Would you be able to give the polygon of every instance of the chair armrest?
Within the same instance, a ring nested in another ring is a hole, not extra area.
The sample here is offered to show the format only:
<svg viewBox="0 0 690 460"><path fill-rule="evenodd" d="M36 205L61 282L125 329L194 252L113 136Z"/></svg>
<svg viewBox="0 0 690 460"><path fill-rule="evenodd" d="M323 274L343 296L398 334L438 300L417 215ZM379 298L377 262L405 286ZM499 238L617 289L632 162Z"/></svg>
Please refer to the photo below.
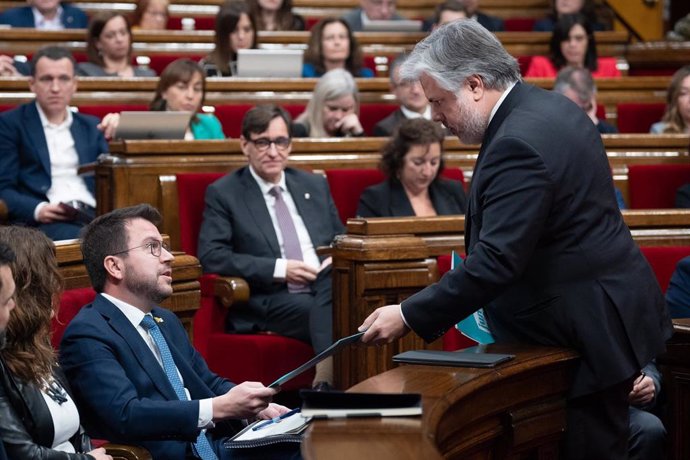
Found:
<svg viewBox="0 0 690 460"><path fill-rule="evenodd" d="M332 255L333 251L333 246L329 245L330 246L319 246L315 248L315 250L316 254L320 257L328 257Z"/></svg>
<svg viewBox="0 0 690 460"><path fill-rule="evenodd" d="M213 280L214 286L214 294L225 308L230 308L233 304L244 303L248 302L250 294L250 290L247 282L243 278L235 277L225 277L219 276Z"/></svg>
<svg viewBox="0 0 690 460"><path fill-rule="evenodd" d="M112 456L114 460L151 460L152 456L145 448L137 446L120 444L106 443L103 446L108 454Z"/></svg>

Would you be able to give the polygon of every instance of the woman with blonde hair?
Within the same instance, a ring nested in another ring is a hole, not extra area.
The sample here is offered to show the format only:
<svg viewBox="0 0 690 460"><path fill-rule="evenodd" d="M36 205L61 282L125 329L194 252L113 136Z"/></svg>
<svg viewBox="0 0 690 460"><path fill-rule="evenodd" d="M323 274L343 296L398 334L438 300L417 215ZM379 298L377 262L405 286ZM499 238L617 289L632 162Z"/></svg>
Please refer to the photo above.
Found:
<svg viewBox="0 0 690 460"><path fill-rule="evenodd" d="M356 137L364 135L364 130L359 119L359 95L358 88L354 79L350 73L343 69L334 69L324 74L317 83L310 99L304 112L298 116L293 126L293 137Z"/></svg>
<svg viewBox="0 0 690 460"><path fill-rule="evenodd" d="M51 321L56 312L62 287L62 280L59 274L52 241L37 229L15 226L0 227L0 241L12 248L16 257L11 267L16 288L15 293L16 307L11 313L6 332L5 344L0 353L0 436L9 457L14 459L81 460L113 460L102 448L92 450L89 441L80 426L79 414L69 391L66 380L57 364L56 354L51 345Z"/></svg>
<svg viewBox="0 0 690 460"><path fill-rule="evenodd" d="M667 103L666 110L661 121L652 125L650 132L654 134L668 133L677 134L690 133L690 65L686 65L677 71L672 78L667 94Z"/></svg>

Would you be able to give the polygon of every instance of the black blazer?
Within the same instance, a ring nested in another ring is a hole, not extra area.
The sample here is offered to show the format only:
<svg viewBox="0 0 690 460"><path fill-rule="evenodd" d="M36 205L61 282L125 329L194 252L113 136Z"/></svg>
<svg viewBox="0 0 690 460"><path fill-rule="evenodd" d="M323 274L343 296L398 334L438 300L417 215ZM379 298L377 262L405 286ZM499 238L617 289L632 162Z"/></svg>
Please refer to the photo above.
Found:
<svg viewBox="0 0 690 460"><path fill-rule="evenodd" d="M366 188L361 194L357 210L357 217L392 217L415 216L414 211L401 183L397 181L387 180L379 184ZM464 214L466 207L466 198L461 182L439 178L430 184L429 191L432 203L438 215Z"/></svg>
<svg viewBox="0 0 690 460"><path fill-rule="evenodd" d="M391 136L395 130L406 118L401 109L397 109L375 125L373 129L373 136L380 137L384 137Z"/></svg>
<svg viewBox="0 0 690 460"><path fill-rule="evenodd" d="M55 429L52 417L40 391L35 385L24 383L12 375L2 359L0 361L0 427L0 444L0 459L5 459L4 444L10 459L20 459L39 458L49 460L83 460L94 459L89 455L81 453L73 454L56 451L51 448L54 437ZM87 438L83 436L80 429L71 440L77 452L90 449ZM54 376L71 395L66 381L59 368L55 367Z"/></svg>
<svg viewBox="0 0 690 460"><path fill-rule="evenodd" d="M565 98L530 85L518 83L506 97L488 126L474 170L466 215L465 241L467 256L461 267L447 273L440 281L402 302L403 313L410 327L427 341L434 341L450 327L480 307L484 307L488 322L497 341L531 343L575 348L582 357L571 388L571 396L578 396L601 390L631 377L664 350L664 342L672 333L671 321L655 276L633 240L617 207L609 165L599 133L585 113Z"/></svg>

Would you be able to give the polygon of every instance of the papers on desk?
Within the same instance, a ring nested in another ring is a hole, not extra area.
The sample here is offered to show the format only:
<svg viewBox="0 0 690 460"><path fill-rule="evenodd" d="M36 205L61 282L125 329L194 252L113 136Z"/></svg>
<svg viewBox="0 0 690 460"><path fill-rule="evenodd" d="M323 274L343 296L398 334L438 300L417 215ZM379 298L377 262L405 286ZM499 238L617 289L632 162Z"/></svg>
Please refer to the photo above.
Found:
<svg viewBox="0 0 690 460"><path fill-rule="evenodd" d="M288 417L274 422L271 420L259 420L249 425L225 443L225 447L231 449L239 449L259 447L271 444L301 442L303 432L307 427L311 417L305 417L298 411Z"/></svg>
<svg viewBox="0 0 690 460"><path fill-rule="evenodd" d="M321 418L383 417L398 416L417 416L422 414L421 394L412 393L360 393L338 392L322 392L303 390L299 392L303 400L302 411L303 416L310 416L316 419Z"/></svg>

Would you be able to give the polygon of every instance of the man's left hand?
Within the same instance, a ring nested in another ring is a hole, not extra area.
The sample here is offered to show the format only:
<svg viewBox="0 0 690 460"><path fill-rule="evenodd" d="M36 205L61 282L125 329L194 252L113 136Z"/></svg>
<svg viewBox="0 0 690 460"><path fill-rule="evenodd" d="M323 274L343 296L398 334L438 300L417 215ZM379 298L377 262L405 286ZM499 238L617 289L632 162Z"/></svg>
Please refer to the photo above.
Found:
<svg viewBox="0 0 690 460"><path fill-rule="evenodd" d="M377 309L370 315L365 320L359 328L360 331L366 331L361 340L364 343L373 343L377 344L386 343L390 343L408 333L410 330L405 324L402 318L400 305L388 305Z"/></svg>
<svg viewBox="0 0 690 460"><path fill-rule="evenodd" d="M655 388L653 380L648 376L645 375L635 381L632 390L629 395L629 401L631 405L639 406L648 404L655 398Z"/></svg>

